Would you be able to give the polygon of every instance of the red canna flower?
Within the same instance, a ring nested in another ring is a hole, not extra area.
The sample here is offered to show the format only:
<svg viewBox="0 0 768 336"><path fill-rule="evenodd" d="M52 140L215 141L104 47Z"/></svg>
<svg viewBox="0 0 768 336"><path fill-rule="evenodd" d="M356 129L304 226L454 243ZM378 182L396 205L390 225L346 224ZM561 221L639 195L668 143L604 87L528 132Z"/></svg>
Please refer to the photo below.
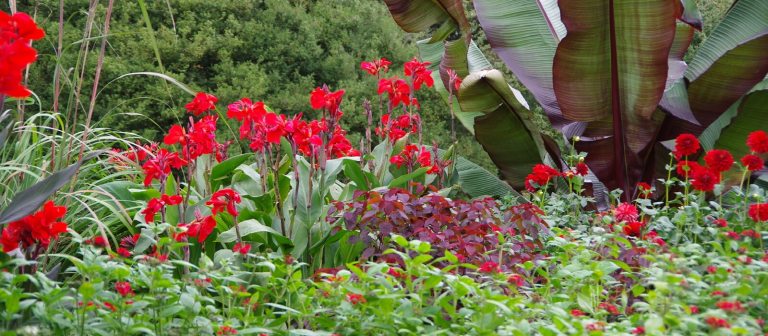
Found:
<svg viewBox="0 0 768 336"><path fill-rule="evenodd" d="M386 92L392 108L396 107L401 103L407 106L411 104L410 94L411 90L409 85L403 80L395 77L391 79L387 79L383 78L379 80L378 87L378 94L381 95Z"/></svg>
<svg viewBox="0 0 768 336"><path fill-rule="evenodd" d="M119 281L115 283L115 288L118 293L122 296L125 297L130 295L134 295L132 288L130 283L125 281Z"/></svg>
<svg viewBox="0 0 768 336"><path fill-rule="evenodd" d="M311 93L310 98L310 102L313 109L318 110L322 109L327 110L332 117L338 120L343 114L340 109L340 106L345 90L340 90L333 92L330 91L327 86L321 87L323 88L317 87Z"/></svg>
<svg viewBox="0 0 768 336"><path fill-rule="evenodd" d="M154 179L162 182L171 172L172 168L178 169L184 166L187 162L179 157L177 153L168 151L165 149L159 149L156 155L152 158L146 161L142 166L142 168L145 174L144 185L148 187Z"/></svg>
<svg viewBox="0 0 768 336"><path fill-rule="evenodd" d="M706 167L701 167L701 168L693 170L691 186L695 189L701 191L706 192L713 191L715 184L719 183L719 176L714 172L710 169Z"/></svg>
<svg viewBox="0 0 768 336"><path fill-rule="evenodd" d="M752 152L760 154L763 153L768 153L768 135L765 131L761 130L757 130L750 133L747 138L746 143L749 148L750 148Z"/></svg>
<svg viewBox="0 0 768 336"><path fill-rule="evenodd" d="M748 212L749 217L756 222L768 221L768 203L756 203L751 205L750 206Z"/></svg>
<svg viewBox="0 0 768 336"><path fill-rule="evenodd" d="M32 18L28 14L20 12L10 15L4 12L0 11L0 37L4 40L21 40L25 42L42 39L45 35L44 31L38 27Z"/></svg>
<svg viewBox="0 0 768 336"><path fill-rule="evenodd" d="M196 116L197 116L208 111L215 110L216 106L215 105L218 101L217 97L203 92L199 92L192 101L185 105L186 110Z"/></svg>
<svg viewBox="0 0 768 336"><path fill-rule="evenodd" d="M678 136L675 141L675 149L673 152L675 156L678 160L685 156L689 156L695 154L699 150L700 146L699 140L695 136L691 134L686 133Z"/></svg>
<svg viewBox="0 0 768 336"><path fill-rule="evenodd" d="M352 304L355 305L362 303L366 303L367 302L364 296L360 294L352 293L347 293L346 296L346 300Z"/></svg>
<svg viewBox="0 0 768 336"><path fill-rule="evenodd" d="M755 155L751 154L748 154L741 158L741 162L745 167L747 170L752 171L756 171L760 170L764 168L764 164L763 160L759 157Z"/></svg>
<svg viewBox="0 0 768 336"><path fill-rule="evenodd" d="M62 206L56 206L52 201L48 201L43 205L42 209L17 221L9 223L2 231L0 235L0 244L3 248L3 252L11 252L20 246L25 249L35 244L39 244L40 247L47 248L51 240L58 238L59 235L67 231L67 224L59 221L66 213L66 208Z"/></svg>
<svg viewBox="0 0 768 336"><path fill-rule="evenodd" d="M187 235L196 238L200 242L204 242L207 238L213 231L217 225L215 218L212 216L208 216L203 218L198 218L187 226Z"/></svg>
<svg viewBox="0 0 768 336"><path fill-rule="evenodd" d="M426 84L428 87L432 87L434 83L431 74L432 71L426 68L432 63L428 62L420 62L415 58L410 61L404 64L404 72L406 76L410 76L412 78L414 91L419 90L422 84Z"/></svg>
<svg viewBox="0 0 768 336"><path fill-rule="evenodd" d="M148 223L154 222L154 218L157 213L162 211L166 206L171 205L179 205L182 201L182 197L179 195L170 196L163 194L160 198L156 198L150 199L146 207L141 213L145 215L145 222Z"/></svg>
<svg viewBox="0 0 768 336"><path fill-rule="evenodd" d="M30 91L22 85L23 76L22 71L37 59L37 51L29 45L31 40L39 40L45 36L44 31L38 27L30 16L21 12L10 15L4 12L0 11L0 95L6 95L12 97L22 98L30 96Z"/></svg>
<svg viewBox="0 0 768 336"><path fill-rule="evenodd" d="M243 255L247 255L251 248L251 244L248 244L239 242L235 244L233 248L233 252L242 254Z"/></svg>
<svg viewBox="0 0 768 336"><path fill-rule="evenodd" d="M517 287L520 287L524 285L525 281L524 279L521 275L517 274L512 274L507 278L507 282Z"/></svg>
<svg viewBox="0 0 768 336"><path fill-rule="evenodd" d="M616 207L613 212L615 217L617 221L622 222L620 221L630 222L637 221L639 213L637 207L629 203L623 202Z"/></svg>
<svg viewBox="0 0 768 336"><path fill-rule="evenodd" d="M381 59L369 62L363 61L360 66L362 70L363 70L374 76L378 76L380 72L381 73L388 72L390 63L387 59L382 57Z"/></svg>
<svg viewBox="0 0 768 336"><path fill-rule="evenodd" d="M733 156L726 150L715 149L707 152L704 157L706 164L714 173L718 173L726 171L730 169L734 162Z"/></svg>
<svg viewBox="0 0 768 336"><path fill-rule="evenodd" d="M228 213L234 217L237 217L238 213L235 205L241 202L241 198L239 194L234 190L229 188L225 188L218 191L213 194L210 200L205 203L212 207L212 213L215 215L222 212L226 210Z"/></svg>

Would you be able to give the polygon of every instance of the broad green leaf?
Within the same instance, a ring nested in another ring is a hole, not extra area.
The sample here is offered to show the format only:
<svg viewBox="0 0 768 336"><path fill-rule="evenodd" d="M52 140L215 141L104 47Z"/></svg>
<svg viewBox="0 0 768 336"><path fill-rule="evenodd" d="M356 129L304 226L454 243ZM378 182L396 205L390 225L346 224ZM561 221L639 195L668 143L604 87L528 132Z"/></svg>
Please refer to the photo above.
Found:
<svg viewBox="0 0 768 336"><path fill-rule="evenodd" d="M231 179L232 174L234 170L254 155L251 154L242 154L230 158L217 164L211 169L210 180L213 191L217 190L222 185L226 184L227 180Z"/></svg>
<svg viewBox="0 0 768 336"><path fill-rule="evenodd" d="M84 159L50 175L46 178L23 191L17 193L7 207L0 214L0 225L21 219L39 209L55 192L68 183L72 177L76 174L83 161L90 159L90 155Z"/></svg>
<svg viewBox="0 0 768 336"><path fill-rule="evenodd" d="M758 130L765 130L768 126L768 95L768 90L761 90L748 94L740 103L734 104L738 106L738 113L732 120L728 126L724 128L714 147L720 149L725 149L731 152L735 158L739 158L749 153L749 149L744 144L749 133Z"/></svg>
<svg viewBox="0 0 768 336"><path fill-rule="evenodd" d="M531 124L531 113L518 101L498 70L485 70L473 73L465 78L459 92L459 101L463 110L484 112L483 116L475 118L475 137L489 154L494 163L498 167L503 178L515 188L522 188L524 184L524 177L529 173L532 166L545 160L546 154L542 138L536 127Z"/></svg>
<svg viewBox="0 0 768 336"><path fill-rule="evenodd" d="M238 227L242 238L254 233L264 233L274 238L277 243L282 246L294 246L290 239L282 235L273 229L262 224L253 218L245 221L238 223ZM234 226L227 231L220 233L216 241L224 243L232 242L236 240L236 232Z"/></svg>
<svg viewBox="0 0 768 336"><path fill-rule="evenodd" d="M424 176L430 168L428 167L421 167L408 174L402 175L394 179L387 185L391 188L403 188L408 186L408 181L414 181Z"/></svg>
<svg viewBox="0 0 768 336"><path fill-rule="evenodd" d="M472 197L490 196L497 197L505 196L509 194L519 195L510 185L503 181L487 170L472 162L462 157L458 157L455 166L459 176L459 182L461 189Z"/></svg>
<svg viewBox="0 0 768 336"><path fill-rule="evenodd" d="M406 32L415 33L423 32L438 27L432 37L432 42L444 40L451 33L457 29L467 33L470 27L469 23L464 13L463 5L461 0L384 0L395 22Z"/></svg>

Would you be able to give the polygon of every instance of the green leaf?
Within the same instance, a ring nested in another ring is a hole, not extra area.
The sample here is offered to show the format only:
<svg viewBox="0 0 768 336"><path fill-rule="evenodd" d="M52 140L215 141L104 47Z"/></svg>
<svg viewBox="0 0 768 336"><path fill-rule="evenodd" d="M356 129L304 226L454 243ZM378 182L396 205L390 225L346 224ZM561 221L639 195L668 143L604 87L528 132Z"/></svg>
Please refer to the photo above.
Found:
<svg viewBox="0 0 768 336"><path fill-rule="evenodd" d="M217 190L221 185L226 184L225 182L231 179L233 171L246 161L254 155L248 153L247 154L243 154L232 157L215 165L211 170L210 179L211 184L213 191Z"/></svg>
<svg viewBox="0 0 768 336"><path fill-rule="evenodd" d="M532 113L523 106L504 79L498 70L485 70L472 73L464 79L459 92L459 101L463 110L484 112L483 116L475 118L475 137L480 143L499 169L502 176L509 184L516 188L524 188L524 178L530 171L533 165L544 162L547 156L542 137L537 128L531 123Z"/></svg>
<svg viewBox="0 0 768 336"><path fill-rule="evenodd" d="M51 175L27 189L16 194L8 206L0 214L0 225L21 219L39 209L55 192L68 183L72 177L76 174L83 161L89 159L90 155L82 160L73 164Z"/></svg>
<svg viewBox="0 0 768 336"><path fill-rule="evenodd" d="M245 237L251 234L258 233L264 233L273 238L280 245L284 247L293 247L293 242L273 229L262 224L254 219L249 219L238 224L239 232L240 230L241 237ZM224 243L232 242L236 240L236 232L234 226L227 231L220 233L216 241Z"/></svg>
<svg viewBox="0 0 768 336"><path fill-rule="evenodd" d="M394 20L404 31L414 33L426 31L434 27L438 27L435 33L432 37L432 41L440 41L444 39L452 32L456 29L460 29L465 32L469 31L470 25L464 13L462 1L458 0L384 0Z"/></svg>
<svg viewBox="0 0 768 336"><path fill-rule="evenodd" d="M459 184L462 190L474 198L484 196L502 197L511 194L518 196L520 195L509 185L484 168L462 157L458 157L456 160L455 168L459 176Z"/></svg>
<svg viewBox="0 0 768 336"><path fill-rule="evenodd" d="M413 181L422 177L423 177L430 168L428 167L421 167L407 174L399 176L391 181L388 186L391 188L403 188L407 186L409 181Z"/></svg>

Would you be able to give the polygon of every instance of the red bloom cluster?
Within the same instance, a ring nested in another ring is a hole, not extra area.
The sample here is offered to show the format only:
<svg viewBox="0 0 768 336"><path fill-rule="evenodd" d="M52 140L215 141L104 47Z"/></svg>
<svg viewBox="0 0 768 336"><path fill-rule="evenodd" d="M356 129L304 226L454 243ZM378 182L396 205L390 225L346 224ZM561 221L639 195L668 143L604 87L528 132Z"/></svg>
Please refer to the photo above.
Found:
<svg viewBox="0 0 768 336"><path fill-rule="evenodd" d="M331 117L337 120L344 114L340 109L340 105L345 91L341 90L331 92L327 86L315 88L311 93L310 98L310 102L313 109L327 111Z"/></svg>
<svg viewBox="0 0 768 336"><path fill-rule="evenodd" d="M205 154L215 154L216 158L219 162L223 160L225 146L216 142L216 125L218 118L217 116L206 116L196 122L192 120L187 130L178 124L172 126L168 133L164 138L164 144L169 145L181 144L182 148L182 157L186 160L193 160Z"/></svg>
<svg viewBox="0 0 768 336"><path fill-rule="evenodd" d="M756 155L750 154L748 154L741 158L741 162L747 170L752 171L756 171L760 170L764 168L764 163L762 159Z"/></svg>
<svg viewBox="0 0 768 336"><path fill-rule="evenodd" d="M124 297L132 295L134 295L134 293L130 283L126 281L119 281L115 283L115 289L120 295Z"/></svg>
<svg viewBox="0 0 768 336"><path fill-rule="evenodd" d="M35 213L25 217L20 220L9 223L2 231L0 238L0 243L5 253L17 249L21 243L21 247L25 249L37 243L41 247L46 248L52 239L56 239L60 234L67 231L67 224L59 221L66 213L66 208L62 206L56 206L51 200L44 204L42 209Z"/></svg>
<svg viewBox="0 0 768 336"><path fill-rule="evenodd" d="M21 84L23 69L32 63L37 59L37 53L35 49L30 46L30 41L42 39L45 35L44 31L38 27L30 16L25 13L18 13L11 15L4 12L0 11L0 95L5 95L21 98L30 96L30 91Z"/></svg>
<svg viewBox="0 0 768 336"><path fill-rule="evenodd" d="M491 261L487 261L480 265L478 269L479 272L484 273L497 273L501 271L501 269L498 263Z"/></svg>
<svg viewBox="0 0 768 336"><path fill-rule="evenodd" d="M157 213L162 211L166 206L171 205L179 205L182 201L182 197L178 195L171 196L164 194L159 198L154 198L149 201L146 208L140 212L145 215L145 222L148 223L154 222L154 218Z"/></svg>
<svg viewBox="0 0 768 336"><path fill-rule="evenodd" d="M768 221L768 203L756 203L749 206L748 214L751 219L756 222Z"/></svg>
<svg viewBox="0 0 768 336"><path fill-rule="evenodd" d="M603 309L607 311L611 314L613 315L617 315L620 313L619 312L618 308L614 305L610 303L605 302L601 302L598 306L599 309Z"/></svg>
<svg viewBox="0 0 768 336"><path fill-rule="evenodd" d="M199 92L192 101L185 105L186 110L196 116L198 116L206 112L217 109L215 105L218 101L218 98L212 95L203 92Z"/></svg>
<svg viewBox="0 0 768 336"><path fill-rule="evenodd" d="M387 137L392 144L406 135L405 134L418 132L421 122L420 116L417 114L404 114L399 116L393 120L390 120L390 114L383 114L381 118L381 125L375 129L375 133L381 137Z"/></svg>
<svg viewBox="0 0 768 336"><path fill-rule="evenodd" d="M412 90L406 81L393 76L391 79L383 78L379 80L378 87L378 94L381 95L387 92L390 103L392 109L402 103L407 106L412 104L410 95Z"/></svg>
<svg viewBox="0 0 768 336"><path fill-rule="evenodd" d="M705 321L710 327L715 328L730 328L730 325L727 320L713 316L712 316L705 318Z"/></svg>
<svg viewBox="0 0 768 336"><path fill-rule="evenodd" d="M695 136L691 134L686 133L678 136L675 140L675 148L673 152L676 158L680 161L680 158L689 156L694 154L700 149L700 145L699 141Z"/></svg>
<svg viewBox="0 0 768 336"><path fill-rule="evenodd" d="M644 222L633 221L628 223L623 227L623 231L625 235L630 236L637 237L641 237L641 233L644 226Z"/></svg>
<svg viewBox="0 0 768 336"><path fill-rule="evenodd" d="M441 169L437 164L433 164L432 153L425 147L419 148L418 146L411 144L407 144L401 152L397 155L392 156L390 159L390 163L395 164L399 169L404 165L411 169L418 163L422 167L429 167L428 174L435 174Z"/></svg>
<svg viewBox="0 0 768 336"><path fill-rule="evenodd" d="M145 175L144 184L145 186L149 186L152 182L155 179L162 182L171 173L171 169L178 169L187 164L187 161L179 157L178 153L169 151L161 147L153 157L147 160L142 166Z"/></svg>
<svg viewBox="0 0 768 336"><path fill-rule="evenodd" d="M217 331L216 334L219 335L234 335L238 334L237 330L234 328L230 326L220 326Z"/></svg>
<svg viewBox="0 0 768 336"><path fill-rule="evenodd" d="M352 304L355 305L362 303L366 303L367 302L364 296L360 294L352 293L347 293L346 296L346 300Z"/></svg>
<svg viewBox="0 0 768 336"><path fill-rule="evenodd" d="M392 63L385 58L381 58L381 59L368 62L368 61L361 62L360 68L370 74L370 75L377 76L381 73L385 73L389 71L389 67Z"/></svg>
<svg viewBox="0 0 768 336"><path fill-rule="evenodd" d="M434 83L431 73L432 71L426 68L432 63L428 62L420 62L415 58L404 64L404 74L411 77L413 85L414 91L420 90L422 84L426 84L427 87L432 87Z"/></svg>
<svg viewBox="0 0 768 336"><path fill-rule="evenodd" d="M251 244L236 242L232 249L233 252L238 253L243 255L247 255L251 248Z"/></svg>
<svg viewBox="0 0 768 336"><path fill-rule="evenodd" d="M639 198L646 199L650 198L652 193L652 188L650 184L643 182L641 182L637 184L637 188L638 196Z"/></svg>
<svg viewBox="0 0 768 336"><path fill-rule="evenodd" d="M272 112L267 112L262 101L254 103L248 98L244 98L228 106L227 117L243 122L240 128L240 139L246 139L250 141L250 149L256 152L262 152L268 144L280 144L280 138L285 134L284 125L286 121L284 116L279 116Z"/></svg>
<svg viewBox="0 0 768 336"><path fill-rule="evenodd" d="M226 211L227 212L234 217L237 217L238 213L236 208L236 204L240 203L242 200L239 194L235 190L229 188L225 188L217 191L213 194L210 200L206 202L206 205L211 206L213 215Z"/></svg>
<svg viewBox="0 0 768 336"><path fill-rule="evenodd" d="M638 209L632 204L624 202L620 204L613 210L616 220L620 222L624 221L628 222L637 221L639 213Z"/></svg>
<svg viewBox="0 0 768 336"><path fill-rule="evenodd" d="M557 170L549 166L542 164L536 164L533 168L531 173L526 177L525 182L525 188L530 192L534 192L538 188L544 187L548 184L551 179L561 175Z"/></svg>
<svg viewBox="0 0 768 336"><path fill-rule="evenodd" d="M715 149L707 152L704 158L706 164L713 172L718 173L724 172L729 170L732 166L734 162L733 156L726 150Z"/></svg>
<svg viewBox="0 0 768 336"><path fill-rule="evenodd" d="M200 242L204 242L211 233L212 233L216 226L217 222L213 216L205 216L207 217L198 216L192 223L188 224L179 224L179 228L186 229L186 231L180 233L175 235L175 241L182 241L188 237L192 237L196 238Z"/></svg>
<svg viewBox="0 0 768 336"><path fill-rule="evenodd" d="M759 130L750 133L747 138L746 142L747 146L751 149L752 152L759 154L763 154L768 153L768 135L764 130Z"/></svg>

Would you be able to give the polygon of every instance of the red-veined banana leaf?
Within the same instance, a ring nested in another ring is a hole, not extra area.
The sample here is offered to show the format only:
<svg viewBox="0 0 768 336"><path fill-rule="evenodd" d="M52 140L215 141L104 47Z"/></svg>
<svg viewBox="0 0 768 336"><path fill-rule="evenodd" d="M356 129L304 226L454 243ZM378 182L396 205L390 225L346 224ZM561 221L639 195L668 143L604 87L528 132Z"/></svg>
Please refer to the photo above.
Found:
<svg viewBox="0 0 768 336"><path fill-rule="evenodd" d="M553 64L554 90L563 115L570 120L590 122L583 134L586 141L577 142L577 149L590 151L586 162L596 174L610 189L621 188L627 193L631 191L630 186L640 179L648 150L654 142L661 123L657 107L664 91L668 67L667 59L675 34L676 10L675 3L665 0L614 1L610 0L561 0L559 4L561 12L561 18L569 33L558 45Z"/></svg>
<svg viewBox="0 0 768 336"><path fill-rule="evenodd" d="M444 39L450 34L459 28L467 37L470 26L468 21L464 13L463 5L461 0L384 0L393 18L404 31L413 33L422 32L438 27L432 35L431 42L439 41Z"/></svg>
<svg viewBox="0 0 768 336"><path fill-rule="evenodd" d="M477 16L491 46L520 81L524 85L528 88L543 108L556 128L562 128L569 122L563 118L554 93L552 71L553 60L558 43L566 34L565 27L561 21L557 0L473 0Z"/></svg>
<svg viewBox="0 0 768 336"><path fill-rule="evenodd" d="M503 178L514 187L521 189L524 185L524 178L530 171L534 164L544 162L554 164L547 157L545 146L541 135L531 123L531 112L520 103L508 84L498 70L481 70L470 74L464 80L459 91L459 102L462 110L483 112L482 116L476 117L474 121L475 137L482 145L500 171Z"/></svg>

